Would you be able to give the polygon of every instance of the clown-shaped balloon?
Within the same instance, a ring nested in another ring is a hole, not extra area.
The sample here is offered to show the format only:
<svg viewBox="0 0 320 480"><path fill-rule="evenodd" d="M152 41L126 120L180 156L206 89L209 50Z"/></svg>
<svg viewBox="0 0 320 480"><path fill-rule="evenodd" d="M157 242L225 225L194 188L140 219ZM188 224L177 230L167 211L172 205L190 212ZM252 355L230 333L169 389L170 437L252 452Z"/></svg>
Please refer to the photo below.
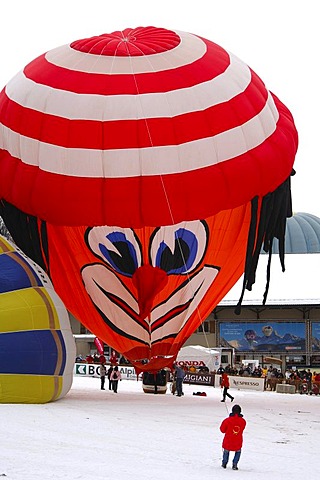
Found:
<svg viewBox="0 0 320 480"><path fill-rule="evenodd" d="M267 250L274 235L283 240L286 216L290 214L290 177L297 147L297 133L290 112L265 86L259 77L241 60L214 43L193 34L150 27L139 27L74 42L50 51L31 62L2 91L0 98L0 181L1 214L16 242L47 269L57 291L70 311L96 336L129 359L138 369L152 371L171 364L183 344L245 271L245 286L251 288L262 241Z"/></svg>

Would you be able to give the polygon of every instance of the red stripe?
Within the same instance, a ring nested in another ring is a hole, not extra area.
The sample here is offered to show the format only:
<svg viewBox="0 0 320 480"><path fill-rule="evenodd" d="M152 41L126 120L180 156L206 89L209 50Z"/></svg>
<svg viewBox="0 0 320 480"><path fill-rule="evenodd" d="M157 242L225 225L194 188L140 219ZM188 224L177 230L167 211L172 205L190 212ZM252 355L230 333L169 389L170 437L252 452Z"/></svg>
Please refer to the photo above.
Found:
<svg viewBox="0 0 320 480"><path fill-rule="evenodd" d="M229 65L230 62L228 53L219 46L207 40L203 40L206 44L208 49L205 55L191 64L176 68L173 65L171 69L165 71L136 74L101 74L81 72L53 65L46 60L45 55L38 57L25 67L24 72L26 77L37 83L49 86L55 89L58 89L85 94L112 95L163 92L189 87L212 79L224 72Z"/></svg>
<svg viewBox="0 0 320 480"><path fill-rule="evenodd" d="M160 53L174 48L180 43L181 39L175 32L161 28L149 27L139 27L134 29L128 28L122 31L117 31L79 40L72 42L71 46L76 50L97 55L114 56L139 56Z"/></svg>
<svg viewBox="0 0 320 480"><path fill-rule="evenodd" d="M277 131L264 143L251 151L232 160L196 171L173 175L116 179L88 179L49 174L34 167L25 165L5 152L0 156L0 196L24 211L52 223L63 225L113 225L136 228L148 225L172 225L172 215L175 223L182 221L206 218L220 211L244 204L257 195L264 195L275 189L290 175L297 147L297 134L290 112L276 98L276 102L280 115ZM170 206L169 212L167 200Z"/></svg>
<svg viewBox="0 0 320 480"><path fill-rule="evenodd" d="M43 113L23 107L9 99L3 91L0 95L0 118L2 123L10 129L23 135L47 143L62 146L68 148L79 148L104 150L109 149L140 148L153 146L178 145L191 141L212 136L228 130L244 123L259 113L265 105L268 93L259 77L252 72L252 81L245 91L227 102L211 107L203 111L193 112L171 118L155 118L136 120L106 121L106 122L86 120L70 120Z"/></svg>
<svg viewBox="0 0 320 480"><path fill-rule="evenodd" d="M162 327L171 320L177 316L184 313L190 306L191 303L193 299L189 299L186 303L179 305L176 306L160 318L153 322L152 325L152 332L153 332Z"/></svg>

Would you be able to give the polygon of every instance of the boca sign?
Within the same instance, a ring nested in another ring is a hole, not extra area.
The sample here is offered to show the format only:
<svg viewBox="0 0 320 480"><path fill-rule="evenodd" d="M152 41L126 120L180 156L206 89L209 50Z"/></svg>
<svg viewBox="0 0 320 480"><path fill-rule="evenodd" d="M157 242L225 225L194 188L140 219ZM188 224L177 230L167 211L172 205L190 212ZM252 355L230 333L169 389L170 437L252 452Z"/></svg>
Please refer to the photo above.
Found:
<svg viewBox="0 0 320 480"><path fill-rule="evenodd" d="M98 364L90 364L76 363L74 367L74 375L100 377L100 365ZM123 379L136 379L137 377L135 370L133 367L123 366L119 366L119 370Z"/></svg>

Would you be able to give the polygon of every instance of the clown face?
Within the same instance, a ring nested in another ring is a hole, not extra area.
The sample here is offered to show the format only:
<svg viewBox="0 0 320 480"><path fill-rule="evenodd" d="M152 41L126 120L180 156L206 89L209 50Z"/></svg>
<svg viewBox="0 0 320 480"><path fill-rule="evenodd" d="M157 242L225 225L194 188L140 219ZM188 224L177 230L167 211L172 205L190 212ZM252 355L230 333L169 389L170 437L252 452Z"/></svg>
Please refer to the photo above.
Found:
<svg viewBox="0 0 320 480"><path fill-rule="evenodd" d="M142 238L132 229L109 227L105 226L89 229L86 233L86 244L91 251L101 262L85 265L82 269L82 277L87 292L100 315L111 329L150 347L154 344L170 337L176 337L188 320L195 312L219 271L219 267L203 264L208 244L208 228L206 222L194 221L154 229L148 237Z"/></svg>

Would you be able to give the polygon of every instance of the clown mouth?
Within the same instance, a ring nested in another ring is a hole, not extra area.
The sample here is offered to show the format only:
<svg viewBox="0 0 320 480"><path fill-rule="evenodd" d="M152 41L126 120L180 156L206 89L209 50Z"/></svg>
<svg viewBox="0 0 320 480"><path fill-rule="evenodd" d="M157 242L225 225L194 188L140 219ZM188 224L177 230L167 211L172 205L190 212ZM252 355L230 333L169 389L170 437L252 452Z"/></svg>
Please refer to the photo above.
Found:
<svg viewBox="0 0 320 480"><path fill-rule="evenodd" d="M148 346L167 338L176 336L196 310L204 296L215 279L219 271L219 267L205 266L199 271L190 276L166 299L153 307L148 318L140 318L138 301L121 281L111 270L100 264L92 264L82 268L82 276L86 290L96 308L103 319L111 329L129 338Z"/></svg>

